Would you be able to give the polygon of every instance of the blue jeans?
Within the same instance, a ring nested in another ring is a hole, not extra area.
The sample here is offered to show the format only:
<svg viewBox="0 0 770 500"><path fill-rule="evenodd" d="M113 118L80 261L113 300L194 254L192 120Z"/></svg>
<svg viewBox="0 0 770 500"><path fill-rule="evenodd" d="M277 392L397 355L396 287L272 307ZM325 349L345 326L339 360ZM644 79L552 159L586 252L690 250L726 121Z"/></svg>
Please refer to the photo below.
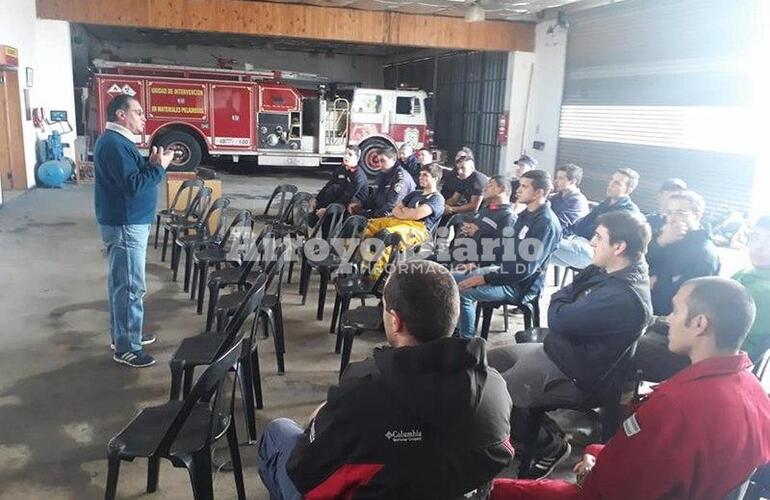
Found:
<svg viewBox="0 0 770 500"><path fill-rule="evenodd" d="M107 251L108 265L108 301L110 316L110 333L117 355L130 351L142 351L143 299L146 291L145 282L145 266L147 245L150 229L149 224L113 226L99 224L103 243Z"/></svg>
<svg viewBox="0 0 770 500"><path fill-rule="evenodd" d="M565 238L560 241L557 250L551 255L549 264L565 267L573 267L581 270L591 264L593 256L593 249L591 246L590 241L582 237L574 236L573 237Z"/></svg>
<svg viewBox="0 0 770 500"><path fill-rule="evenodd" d="M477 302L513 301L518 300L519 294L515 287L504 285L482 285L477 287L460 290L460 308L459 333L462 338L471 338L475 336L475 327ZM497 266L492 266L475 269L467 273L454 273L453 276L458 283L471 276L482 275L500 270Z"/></svg>
<svg viewBox="0 0 770 500"><path fill-rule="evenodd" d="M260 441L258 455L258 466L259 474L270 495L270 500L301 500L302 497L289 477L286 470L286 464L298 440L303 435L303 429L292 420L287 418L279 418L270 422L265 429Z"/></svg>

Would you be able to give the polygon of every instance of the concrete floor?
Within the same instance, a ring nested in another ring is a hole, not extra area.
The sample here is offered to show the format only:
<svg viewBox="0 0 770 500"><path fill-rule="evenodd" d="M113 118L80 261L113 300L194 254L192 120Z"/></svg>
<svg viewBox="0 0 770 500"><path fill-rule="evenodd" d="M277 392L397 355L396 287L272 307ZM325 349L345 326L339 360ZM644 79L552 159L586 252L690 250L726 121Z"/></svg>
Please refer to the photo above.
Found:
<svg viewBox="0 0 770 500"><path fill-rule="evenodd" d="M70 185L58 190L34 189L11 201L0 210L0 343L0 499L93 499L103 497L106 474L106 444L141 408L167 401L170 379L167 362L181 339L200 332L205 318L198 316L180 284L172 282L168 266L160 261L160 250L148 249L145 330L158 335L158 342L147 349L159 362L151 368L136 370L112 362L107 327L105 264L93 211L93 185ZM266 408L257 414L260 429L273 418L286 415L305 423L310 412L325 399L328 387L336 382L339 357L333 353L334 337L327 333L333 297L327 301L326 321L315 321L316 290L312 289L307 307L300 306L295 283L285 286L286 375L277 375L271 338L260 343L263 387ZM223 190L237 208L262 209L275 184L292 181L303 190L315 192L326 180L326 174L263 170L255 176L223 174ZM159 492L146 498L171 499L192 498L187 473L162 462ZM122 464L118 492L119 498L136 498L144 495L146 460ZM268 498L256 472L254 445L241 447L248 498ZM217 498L235 498L232 474L218 473L214 478ZM355 342L353 359L361 359L385 338L365 337ZM492 334L491 342L509 342L513 335ZM510 329L511 334L522 327L519 317L514 317ZM240 441L246 440L242 422L238 426ZM499 331L502 322L498 316L492 326Z"/></svg>

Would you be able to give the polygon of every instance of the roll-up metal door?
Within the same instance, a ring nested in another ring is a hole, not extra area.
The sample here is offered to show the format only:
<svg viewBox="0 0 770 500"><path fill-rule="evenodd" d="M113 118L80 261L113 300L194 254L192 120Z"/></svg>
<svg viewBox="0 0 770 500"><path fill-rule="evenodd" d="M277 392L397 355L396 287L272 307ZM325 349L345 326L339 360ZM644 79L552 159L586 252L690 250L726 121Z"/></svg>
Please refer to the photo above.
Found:
<svg viewBox="0 0 770 500"><path fill-rule="evenodd" d="M751 96L744 62L750 48L752 0L627 0L622 2L570 14L564 90L557 163L575 162L584 168L584 190L591 199L602 199L608 178L616 168L626 166L637 170L641 176L640 185L633 197L644 211L655 208L657 190L663 179L678 176L706 198L709 212L713 214L732 209L748 211L755 161L748 153L745 115Z"/></svg>

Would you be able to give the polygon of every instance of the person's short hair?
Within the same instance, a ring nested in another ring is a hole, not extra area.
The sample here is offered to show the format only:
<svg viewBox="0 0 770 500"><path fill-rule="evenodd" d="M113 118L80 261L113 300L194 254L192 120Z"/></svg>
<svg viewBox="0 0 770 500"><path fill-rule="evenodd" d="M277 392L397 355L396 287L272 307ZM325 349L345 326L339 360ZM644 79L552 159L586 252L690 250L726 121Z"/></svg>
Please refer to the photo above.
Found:
<svg viewBox="0 0 770 500"><path fill-rule="evenodd" d="M106 117L107 121L114 122L117 120L117 112L122 109L124 112L128 112L130 108L130 103L136 99L126 94L120 94L115 96L112 101L108 104L106 112Z"/></svg>
<svg viewBox="0 0 770 500"><path fill-rule="evenodd" d="M474 158L465 156L467 157L462 158L457 162L458 166L459 164L463 164L470 163L474 168L476 167Z"/></svg>
<svg viewBox="0 0 770 500"><path fill-rule="evenodd" d="M556 168L556 172L563 171L565 174L568 180L573 181L578 185L582 182L583 174L583 168L573 163L567 163Z"/></svg>
<svg viewBox="0 0 770 500"><path fill-rule="evenodd" d="M715 337L715 343L718 348L737 351L741 346L745 338L752 326L756 315L756 306L754 300L743 285L734 280L722 277L711 276L691 279L685 282L682 286L690 286L690 293L687 300L688 318L688 324L696 315L703 314L708 318Z"/></svg>
<svg viewBox="0 0 770 500"><path fill-rule="evenodd" d="M395 161L397 158L397 152L395 148L391 146L383 146L385 147L378 148L375 152L379 155L385 156L387 158Z"/></svg>
<svg viewBox="0 0 770 500"><path fill-rule="evenodd" d="M626 210L618 210L600 215L597 219L597 226L602 226L606 228L609 235L610 245L622 241L626 242L626 248L624 255L633 261L639 261L647 251L647 248L651 239L651 230L649 225L643 215Z"/></svg>
<svg viewBox="0 0 770 500"><path fill-rule="evenodd" d="M360 148L356 145L349 145L347 146L346 146L345 150L350 152L356 156L356 157L360 157L361 153L361 152Z"/></svg>
<svg viewBox="0 0 770 500"><path fill-rule="evenodd" d="M505 193L510 194L511 188L511 181L509 177L504 175L494 175L488 179L495 181L500 187L504 189Z"/></svg>
<svg viewBox="0 0 770 500"><path fill-rule="evenodd" d="M686 190L684 191L676 191L671 193L668 200L684 200L688 202L692 211L700 215L703 215L705 208L705 200L701 195L693 191Z"/></svg>
<svg viewBox="0 0 770 500"><path fill-rule="evenodd" d="M688 187L685 181L679 178L670 178L665 180L664 180L660 187L659 192L672 192L687 191Z"/></svg>
<svg viewBox="0 0 770 500"><path fill-rule="evenodd" d="M627 184L629 192L633 191L638 185L640 177L639 173L633 169L626 167L620 168L615 171L624 175L628 178Z"/></svg>
<svg viewBox="0 0 770 500"><path fill-rule="evenodd" d="M397 264L384 286L383 296L386 307L396 313L402 319L411 335L421 343L451 336L455 329L459 316L459 292L456 282L448 270L438 263L424 260L416 260Z"/></svg>
<svg viewBox="0 0 770 500"><path fill-rule="evenodd" d="M541 189L544 191L544 196L546 196L553 190L553 185L551 177L549 173L543 170L530 170L524 173L523 173L521 177L531 179L532 185L536 190Z"/></svg>
<svg viewBox="0 0 770 500"><path fill-rule="evenodd" d="M464 146L459 149L455 155L456 158L459 154L461 154L465 157L470 157L468 158L474 159L474 154L471 148Z"/></svg>
<svg viewBox="0 0 770 500"><path fill-rule="evenodd" d="M421 167L421 171L425 171L434 178L438 183L441 179L443 174L443 170L442 166L437 163L430 163Z"/></svg>
<svg viewBox="0 0 770 500"><path fill-rule="evenodd" d="M513 163L518 164L524 164L528 166L533 169L535 169L536 168L538 163L537 160L525 154L523 154Z"/></svg>

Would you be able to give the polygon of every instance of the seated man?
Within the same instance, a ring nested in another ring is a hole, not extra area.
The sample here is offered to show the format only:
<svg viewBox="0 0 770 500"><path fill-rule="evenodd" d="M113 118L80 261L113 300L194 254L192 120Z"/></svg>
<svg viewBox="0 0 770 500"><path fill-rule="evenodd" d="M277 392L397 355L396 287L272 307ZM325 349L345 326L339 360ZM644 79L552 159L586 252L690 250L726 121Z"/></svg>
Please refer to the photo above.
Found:
<svg viewBox="0 0 770 500"><path fill-rule="evenodd" d="M504 231L508 228L512 228L517 218L512 205L508 202L509 198L510 180L506 177L499 174L490 178L483 192L483 202L477 214L467 222L463 223L461 230L462 235L472 238L476 245L477 251L472 263L466 263L466 270L470 270L477 265L482 267L499 264L502 259Z"/></svg>
<svg viewBox="0 0 770 500"><path fill-rule="evenodd" d="M516 196L519 185L519 180L525 172L536 169L538 164L537 160L523 153L514 163L514 168L511 182L510 203L517 203Z"/></svg>
<svg viewBox="0 0 770 500"><path fill-rule="evenodd" d="M532 481L500 479L495 481L492 500L532 500L600 499L655 500L723 499L749 476L754 469L770 461L770 401L758 381L749 370L750 362L746 355L737 351L752 323L755 307L748 293L740 284L724 278L704 277L686 282L676 294L670 321L669 347L672 351L689 357L694 364L659 386L639 404L634 405L634 411L607 445L589 445L583 459L575 468L581 486L565 481Z"/></svg>
<svg viewBox="0 0 770 500"><path fill-rule="evenodd" d="M368 182L366 173L358 165L361 150L356 146L347 146L344 154L342 164L334 170L332 177L317 194L312 203L316 221L323 216L327 206L333 203L339 203L345 205L356 202L360 202L368 196ZM316 222L311 221L311 226Z"/></svg>
<svg viewBox="0 0 770 500"><path fill-rule="evenodd" d="M349 213L361 213L369 218L390 216L394 208L404 197L415 189L415 184L411 175L402 167L396 165L396 151L391 146L379 150L377 154L380 167L380 172L378 176L375 190L360 202L354 201L348 204Z"/></svg>
<svg viewBox="0 0 770 500"><path fill-rule="evenodd" d="M457 213L464 214L471 214L477 211L481 204L483 190L488 181L488 177L484 174L476 170L474 160L468 157L464 157L456 166L456 170L458 181L455 191L450 198L446 200L446 207L445 211L448 217Z"/></svg>
<svg viewBox="0 0 770 500"><path fill-rule="evenodd" d="M591 263L592 250L590 241L596 230L598 217L606 213L621 210L625 210L635 213L640 213L638 208L629 196L637 186L639 181L639 173L629 168L622 168L614 172L606 190L607 198L597 206L587 215L579 219L573 224L565 228L564 236L552 258L551 263L559 266L583 269Z"/></svg>
<svg viewBox="0 0 770 500"><path fill-rule="evenodd" d="M417 182L421 165L419 161L418 156L414 151L414 149L409 143L405 143L399 148L397 165L405 169L413 178Z"/></svg>
<svg viewBox="0 0 770 500"><path fill-rule="evenodd" d="M305 430L289 419L276 419L266 426L259 448L259 471L272 499L333 498L444 499L460 498L484 486L511 461L513 454L508 438L511 403L500 375L487 367L483 339L459 339L451 337L458 317L458 290L448 271L439 264L425 261L401 263L390 276L384 288L382 317L386 336L391 347L377 348L371 358L349 365L338 385L329 390L327 401L318 409Z"/></svg>
<svg viewBox="0 0 770 500"><path fill-rule="evenodd" d="M411 192L393 209L392 216L388 217L376 218L369 220L363 238L371 238L385 230L391 233L397 233L402 236L401 250L405 250L430 240L433 232L439 222L444 211L444 199L437 190L437 186L441 178L442 170L438 164L430 164L421 170L419 178L421 190ZM387 248L380 256L370 272L374 276L379 276L388 260L390 253Z"/></svg>
<svg viewBox="0 0 770 500"><path fill-rule="evenodd" d="M658 211L649 214L645 214L652 231L653 239L657 236L666 223L666 214L669 196L672 194L688 190L687 185L682 179L676 178L671 178L664 181L661 185L658 194Z"/></svg>
<svg viewBox="0 0 770 500"><path fill-rule="evenodd" d="M465 158L469 158L473 159L474 157L472 150L467 147L462 147L456 154L454 160L454 168L446 168L442 178L443 180L441 188L441 195L447 200L453 196L458 189L459 179L457 178L456 167ZM461 200L464 204L467 200Z"/></svg>
<svg viewBox="0 0 770 500"><path fill-rule="evenodd" d="M748 247L751 267L734 275L733 279L744 285L757 305L757 315L753 326L747 336L742 348L754 362L758 363L763 353L770 348L770 216L766 216L759 219L749 236Z"/></svg>
<svg viewBox="0 0 770 500"><path fill-rule="evenodd" d="M653 310L655 315L664 316L670 314L672 307L672 300L682 283L695 277L718 275L720 263L716 248L711 239L710 231L701 227L701 220L705 207L705 202L701 196L692 191L682 191L668 195L666 215L667 221L660 231L657 237L652 240L647 253L647 260L650 267L650 275Z"/></svg>
<svg viewBox="0 0 770 500"><path fill-rule="evenodd" d="M511 420L511 437L514 443L522 443L525 438L530 407L580 402L588 391L609 369L618 358L643 332L652 317L648 274L644 254L650 238L650 230L642 215L622 210L600 216L592 243L594 250L593 264L577 274L572 283L552 295L548 311L549 332L542 343L529 343L505 346L490 350L489 363L503 375L514 404ZM537 459L532 466L537 477L545 477L570 454L570 446L556 430L556 424L549 420L542 428L532 455Z"/></svg>
<svg viewBox="0 0 770 500"><path fill-rule="evenodd" d="M505 231L503 258L500 266L489 266L455 274L455 278L459 284L461 300L461 309L459 327L459 335L464 338L472 338L475 334L475 323L477 302L516 301L528 296L538 295L544 281L543 267L558 243L561 233L561 228L547 201L547 196L552 186L549 173L539 170L532 170L522 175L517 199L526 204L526 209L520 213L513 227L513 232Z"/></svg>
<svg viewBox="0 0 770 500"><path fill-rule="evenodd" d="M563 229L570 226L589 213L588 200L579 188L583 174L583 168L571 163L557 167L554 180L554 187L556 192L549 197L552 209L561 223Z"/></svg>

